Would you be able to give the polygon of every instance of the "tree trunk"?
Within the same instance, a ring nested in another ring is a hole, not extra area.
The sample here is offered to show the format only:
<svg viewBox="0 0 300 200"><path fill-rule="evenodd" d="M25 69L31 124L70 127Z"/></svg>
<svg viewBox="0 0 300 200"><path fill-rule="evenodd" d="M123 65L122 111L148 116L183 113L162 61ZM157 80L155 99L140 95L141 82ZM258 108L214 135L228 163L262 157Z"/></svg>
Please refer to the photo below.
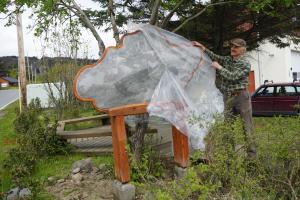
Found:
<svg viewBox="0 0 300 200"><path fill-rule="evenodd" d="M161 28L165 28L176 11L184 2L186 0L181 0L181 1L176 4L176 5L165 18L161 24L160 26Z"/></svg>
<svg viewBox="0 0 300 200"><path fill-rule="evenodd" d="M135 126L135 132L132 137L131 142L133 152L135 160L138 162L140 161L141 157L144 147L144 139L146 131L148 127L149 114L148 113L137 116L137 120ZM152 8L152 14L151 12L150 22L148 22L152 25L155 25L157 21L158 11L161 1L162 0L155 0L154 4Z"/></svg>
<svg viewBox="0 0 300 200"><path fill-rule="evenodd" d="M134 156L135 160L138 162L140 161L142 153L143 153L144 145L144 139L146 131L148 127L149 114L147 112L146 114L142 114L138 116L137 115L137 120L135 124L135 132L132 137L131 140L132 149ZM157 21L158 11L161 1L162 0L155 0L154 4L152 8L152 12L149 24L155 25Z"/></svg>
<svg viewBox="0 0 300 200"><path fill-rule="evenodd" d="M113 0L109 0L108 8L108 12L110 16L110 19L112 26L114 38L117 44L119 44L119 33L116 23L115 19L115 15L113 5Z"/></svg>
<svg viewBox="0 0 300 200"><path fill-rule="evenodd" d="M142 152L143 152L144 143L144 139L147 128L148 130L148 125L149 115L147 112L146 114L142 114L137 117L137 120L135 126L135 131L131 139L131 143L134 156L135 160L138 162L140 161Z"/></svg>
<svg viewBox="0 0 300 200"><path fill-rule="evenodd" d="M73 3L74 7L77 11L81 20L92 33L96 40L97 40L98 44L99 52L99 56L101 56L104 51L105 47L103 40L101 38L93 25L90 21L86 14L84 12L77 3L73 0L70 1Z"/></svg>
<svg viewBox="0 0 300 200"><path fill-rule="evenodd" d="M223 50L223 44L224 40L223 36L224 26L224 20L225 6L227 5L216 5L214 9L215 14L214 31L214 52L218 54L222 54ZM218 3L218 1L215 2Z"/></svg>
<svg viewBox="0 0 300 200"><path fill-rule="evenodd" d="M161 0L155 0L154 4L151 11L152 12L151 15L149 23L152 25L155 25L157 21L158 14L158 10L161 3Z"/></svg>

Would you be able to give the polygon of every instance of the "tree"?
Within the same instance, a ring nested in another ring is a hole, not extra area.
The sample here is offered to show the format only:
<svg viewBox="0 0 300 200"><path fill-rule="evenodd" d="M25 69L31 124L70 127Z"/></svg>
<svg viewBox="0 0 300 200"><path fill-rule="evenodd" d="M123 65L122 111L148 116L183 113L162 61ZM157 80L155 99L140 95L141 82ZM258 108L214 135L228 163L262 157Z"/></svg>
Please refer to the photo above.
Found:
<svg viewBox="0 0 300 200"><path fill-rule="evenodd" d="M250 50L258 46L259 42L268 39L282 47L289 45L283 38L289 38L293 40L297 43L299 42L297 30L300 30L300 25L299 21L300 17L299 1L241 1L243 2L234 1L231 3L227 3L230 1L226 1L222 4L213 6L207 5L203 8L195 8L192 12L195 14L201 12L205 9L204 13L188 23L180 29L177 29L178 33L184 35L190 39L201 41L216 52L223 54L227 53L224 49L224 43L232 38L237 37L243 38L247 41ZM185 17L182 13L180 20L171 23L168 28L172 30L189 17ZM216 5L220 1L214 1Z"/></svg>

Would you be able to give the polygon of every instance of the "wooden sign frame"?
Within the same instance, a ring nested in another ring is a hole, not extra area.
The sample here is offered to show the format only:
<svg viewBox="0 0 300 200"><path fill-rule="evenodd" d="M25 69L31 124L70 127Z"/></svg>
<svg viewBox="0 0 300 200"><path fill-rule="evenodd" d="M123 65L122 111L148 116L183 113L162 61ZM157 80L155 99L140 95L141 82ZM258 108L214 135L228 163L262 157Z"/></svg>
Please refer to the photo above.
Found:
<svg viewBox="0 0 300 200"><path fill-rule="evenodd" d="M136 104L126 105L118 107L110 108L98 108L96 105L96 100L92 98L84 98L80 96L77 92L76 87L78 79L81 73L86 69L94 67L102 62L105 58L109 49L118 49L123 47L123 43L124 37L138 33L140 31L136 31L131 33L126 34L122 37L118 46L106 48L101 59L94 64L85 66L81 68L75 77L73 85L73 91L75 95L80 101L91 102L95 109L101 112L104 112L108 114L110 118L112 131L113 151L115 175L116 179L123 183L127 183L130 182L130 175L128 155L127 148L126 150L127 139L124 120L125 116L132 115L142 114L147 113L147 103ZM188 166L189 154L188 137L182 133L174 126L172 126L173 147L175 163L180 167L185 168Z"/></svg>

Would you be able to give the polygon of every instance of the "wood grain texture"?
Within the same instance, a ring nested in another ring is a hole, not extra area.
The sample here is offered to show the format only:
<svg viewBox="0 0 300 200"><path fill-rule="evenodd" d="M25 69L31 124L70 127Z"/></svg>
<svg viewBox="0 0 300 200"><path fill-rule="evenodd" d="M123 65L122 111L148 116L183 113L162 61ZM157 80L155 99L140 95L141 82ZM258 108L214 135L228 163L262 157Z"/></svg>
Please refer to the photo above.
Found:
<svg viewBox="0 0 300 200"><path fill-rule="evenodd" d="M188 141L188 137L182 133L174 126L172 126L173 145L174 156L174 160L178 166L185 168L188 166L189 156L189 150Z"/></svg>
<svg viewBox="0 0 300 200"><path fill-rule="evenodd" d="M120 116L135 115L140 114L147 113L147 103L143 103L139 104L134 104L117 107L115 107L113 108L108 110L108 115L111 116Z"/></svg>
<svg viewBox="0 0 300 200"><path fill-rule="evenodd" d="M125 183L129 182L130 180L129 165L128 157L128 153L126 149L126 133L124 120L124 116L112 116L111 119L112 134L113 148L114 162L115 172L115 176L120 182Z"/></svg>

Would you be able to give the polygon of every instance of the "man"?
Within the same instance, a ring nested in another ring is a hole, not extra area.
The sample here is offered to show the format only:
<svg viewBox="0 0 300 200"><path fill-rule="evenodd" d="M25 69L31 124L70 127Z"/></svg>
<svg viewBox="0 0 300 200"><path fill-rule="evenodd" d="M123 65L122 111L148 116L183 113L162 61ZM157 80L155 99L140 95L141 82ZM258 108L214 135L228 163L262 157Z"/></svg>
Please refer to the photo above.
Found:
<svg viewBox="0 0 300 200"><path fill-rule="evenodd" d="M256 149L252 137L253 130L252 115L252 110L250 97L249 93L247 89L248 85L248 78L251 66L249 62L245 60L244 55L246 51L246 42L242 39L236 38L230 41L231 52L231 56L220 56L215 54L209 50L204 46L198 42L194 42L194 45L199 47L213 60L211 66L217 70L217 74L218 76L217 80L219 88L223 94L224 98L225 110L225 118L228 119L232 118L232 116L240 116L244 123L244 127L246 139L248 143L247 151L248 157L253 158L256 156Z"/></svg>

